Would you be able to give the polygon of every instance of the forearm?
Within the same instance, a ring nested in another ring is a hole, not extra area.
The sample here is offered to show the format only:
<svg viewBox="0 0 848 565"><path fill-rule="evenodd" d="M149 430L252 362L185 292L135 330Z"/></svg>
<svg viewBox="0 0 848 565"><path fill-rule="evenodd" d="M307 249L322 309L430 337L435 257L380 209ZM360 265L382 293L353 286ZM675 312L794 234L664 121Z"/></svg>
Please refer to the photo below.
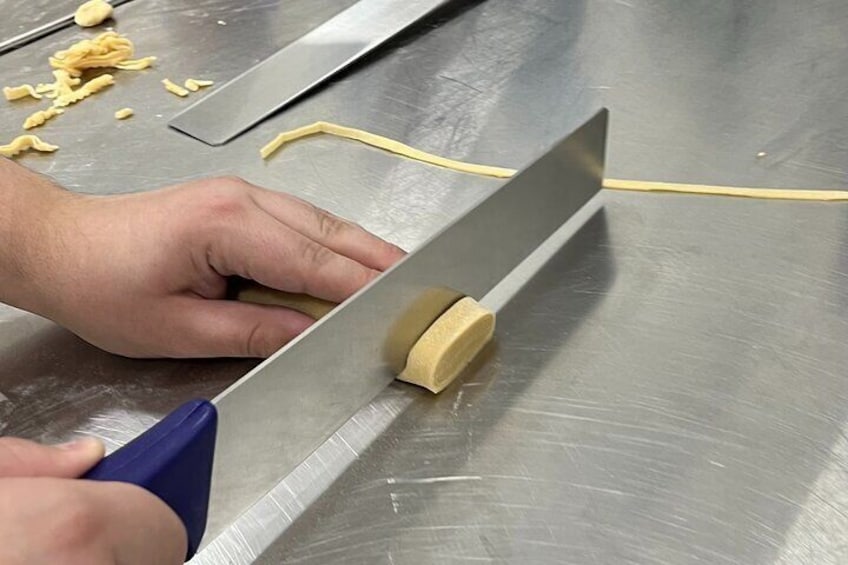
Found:
<svg viewBox="0 0 848 565"><path fill-rule="evenodd" d="M47 179L5 158L0 158L0 301L21 308L41 313L43 292L39 291L45 283L40 273L54 251L49 243L50 235L50 218L55 215L62 204L75 197Z"/></svg>

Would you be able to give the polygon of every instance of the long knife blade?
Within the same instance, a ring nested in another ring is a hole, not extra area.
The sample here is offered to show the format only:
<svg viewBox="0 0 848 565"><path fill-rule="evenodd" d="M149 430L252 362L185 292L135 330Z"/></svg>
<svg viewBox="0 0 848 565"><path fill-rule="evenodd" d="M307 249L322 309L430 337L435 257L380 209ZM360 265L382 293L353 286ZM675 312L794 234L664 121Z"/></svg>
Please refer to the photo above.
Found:
<svg viewBox="0 0 848 565"><path fill-rule="evenodd" d="M170 126L214 147L224 144L275 112L290 104L418 21L447 4L451 0L361 0L352 6L211 93L171 119Z"/></svg>
<svg viewBox="0 0 848 565"><path fill-rule="evenodd" d="M479 299L507 275L601 189L608 112L602 111L523 171L345 303L302 336L289 344L214 399L219 417L205 545L270 490L356 412L396 377L385 358L384 346L399 317L432 289L449 288Z"/></svg>
<svg viewBox="0 0 848 565"><path fill-rule="evenodd" d="M0 55L16 49L71 25L74 21L75 14L71 13L63 16L34 28L21 33L6 40L0 41ZM114 8L131 0L107 0Z"/></svg>

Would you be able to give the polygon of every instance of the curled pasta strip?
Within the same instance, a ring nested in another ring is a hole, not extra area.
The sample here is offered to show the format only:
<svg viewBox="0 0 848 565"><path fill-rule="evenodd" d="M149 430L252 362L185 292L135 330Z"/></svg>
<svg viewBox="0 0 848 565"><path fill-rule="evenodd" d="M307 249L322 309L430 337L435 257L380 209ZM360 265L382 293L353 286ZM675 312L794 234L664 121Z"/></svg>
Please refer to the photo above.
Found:
<svg viewBox="0 0 848 565"><path fill-rule="evenodd" d="M49 60L51 66L56 69L64 70L72 77L79 77L85 69L107 67L113 67L130 59L134 52L133 44L129 39L113 31L109 31L101 34L92 39L87 39L74 44L67 49L56 52Z"/></svg>
<svg viewBox="0 0 848 565"><path fill-rule="evenodd" d="M42 96L35 87L29 84L23 84L23 85L12 87L3 87L3 94L7 100L12 101L27 97L30 97L41 100Z"/></svg>
<svg viewBox="0 0 848 565"><path fill-rule="evenodd" d="M96 93L105 88L114 84L114 77L109 74L105 74L84 83L81 87L66 94L58 96L54 102L54 106L61 107L65 107L76 103Z"/></svg>
<svg viewBox="0 0 848 565"><path fill-rule="evenodd" d="M65 111L57 106L52 106L46 109L38 111L27 117L23 125L24 129L29 130L42 125L54 117L63 113Z"/></svg>
<svg viewBox="0 0 848 565"><path fill-rule="evenodd" d="M13 157L22 152L31 149L42 152L51 152L55 151L60 147L45 142L36 136L31 134L19 136L6 145L0 145L0 156L7 157Z"/></svg>

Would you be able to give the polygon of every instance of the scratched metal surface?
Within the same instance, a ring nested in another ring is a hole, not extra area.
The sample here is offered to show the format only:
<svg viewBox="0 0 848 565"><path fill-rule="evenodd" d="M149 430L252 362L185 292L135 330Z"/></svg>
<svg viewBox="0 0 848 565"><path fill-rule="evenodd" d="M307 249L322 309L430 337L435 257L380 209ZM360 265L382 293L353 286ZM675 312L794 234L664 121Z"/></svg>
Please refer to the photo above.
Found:
<svg viewBox="0 0 848 565"><path fill-rule="evenodd" d="M847 205L757 202L653 195L606 194L607 205L541 275L499 312L499 344L463 383L437 399L395 386L321 451L334 456L312 462L316 484L326 485L351 465L323 495L311 488L309 467L288 484L292 506L267 504L268 521L276 508L294 524L263 558L267 562L446 562L468 560L555 562L843 562L846 529L845 360ZM140 53L161 57L155 71L120 74L115 86L70 110L37 133L63 148L53 156L26 156L19 161L80 192L109 193L145 190L199 176L229 173L304 196L409 248L414 247L498 183L436 170L343 142L320 138L292 147L266 164L258 159L257 148L278 131L322 118L374 130L441 154L516 167L605 104L612 112L608 176L748 185L847 187L848 107L843 103L848 72L848 6L838 0L775 3L764 0L625 1L499 0L466 3L316 95L222 148L210 148L166 129L166 120L187 103L162 91L159 79L195 76L225 81L352 3L302 0L190 1L138 0L118 9L118 30L133 37ZM0 310L0 424L3 432L52 442L80 432L97 433L115 448L188 397L214 395L253 365L250 361L132 361L101 353L45 321L7 307ZM45 81L48 54L91 32L70 29L0 58L2 84ZM0 135L9 138L38 103L0 104ZM242 562L265 547L239 545L249 531L237 530L227 553L205 556L210 561ZM119 124L110 116L119 106L135 107L137 117Z"/></svg>
<svg viewBox="0 0 848 565"><path fill-rule="evenodd" d="M0 4L0 8L3 12L3 16L0 20L0 41L10 38L19 34L36 28L43 24L73 13L82 2L75 0L3 0Z"/></svg>

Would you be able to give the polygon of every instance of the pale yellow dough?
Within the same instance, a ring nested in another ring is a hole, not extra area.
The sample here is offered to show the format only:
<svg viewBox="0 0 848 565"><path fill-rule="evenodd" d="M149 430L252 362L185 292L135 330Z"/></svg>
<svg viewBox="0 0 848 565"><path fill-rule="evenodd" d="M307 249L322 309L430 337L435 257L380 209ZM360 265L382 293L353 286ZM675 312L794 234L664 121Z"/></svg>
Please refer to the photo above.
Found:
<svg viewBox="0 0 848 565"><path fill-rule="evenodd" d="M82 27L90 27L98 25L110 17L113 12L113 7L107 2L103 0L89 0L78 7L75 13L74 18L75 23Z"/></svg>
<svg viewBox="0 0 848 565"><path fill-rule="evenodd" d="M52 118L61 114L65 111L60 108L52 106L46 109L38 111L27 117L23 125L24 130L29 130L42 125Z"/></svg>
<svg viewBox="0 0 848 565"><path fill-rule="evenodd" d="M0 145L0 156L7 157L13 157L18 154L29 149L33 149L42 152L52 152L57 150L58 146L52 145L43 141L35 135L28 134L19 136L6 145Z"/></svg>
<svg viewBox="0 0 848 565"><path fill-rule="evenodd" d="M158 59L154 56L148 56L137 59L128 60L115 64L114 67L121 70L138 71L149 68Z"/></svg>
<svg viewBox="0 0 848 565"><path fill-rule="evenodd" d="M848 201L848 191L840 190L756 188L659 182L653 181L640 181L616 179L605 179L603 185L606 189L625 191L656 192L676 193L761 199L800 200L811 201Z"/></svg>
<svg viewBox="0 0 848 565"><path fill-rule="evenodd" d="M31 84L25 84L15 87L3 87L3 94L8 101L12 101L27 97L31 97L37 99L41 99L42 95Z"/></svg>
<svg viewBox="0 0 848 565"><path fill-rule="evenodd" d="M119 120L123 120L128 118L132 116L135 112L130 108L122 108L115 112L114 117Z"/></svg>
<svg viewBox="0 0 848 565"><path fill-rule="evenodd" d="M316 320L320 319L329 313L338 304L307 295L291 293L276 290L254 283L245 283L237 292L236 299L243 302L284 307L300 312Z"/></svg>
<svg viewBox="0 0 848 565"><path fill-rule="evenodd" d="M396 313L397 317L387 333L386 339L383 346L382 357L388 366L395 374L399 374L405 369L410 351L413 346L434 322L452 306L465 296L452 289L444 287L431 287L424 290L401 312Z"/></svg>
<svg viewBox="0 0 848 565"><path fill-rule="evenodd" d="M169 79L166 78L161 81L164 86L166 90L180 97L185 97L189 95L189 91L176 84Z"/></svg>
<svg viewBox="0 0 848 565"><path fill-rule="evenodd" d="M215 83L210 80L194 79L188 78L190 79L186 79L184 84L185 88L193 92L196 92L202 88L211 86Z"/></svg>
<svg viewBox="0 0 848 565"><path fill-rule="evenodd" d="M355 140L412 159L461 172L499 178L509 178L516 174L518 170L460 162L424 152L391 139L362 130L322 121L281 133L260 149L261 158L266 159L285 144L309 136L322 133ZM848 191L842 190L756 188L672 183L615 179L604 179L603 187L610 190L618 190L652 192L662 192L762 199L803 200L812 201L848 201Z"/></svg>
<svg viewBox="0 0 848 565"><path fill-rule="evenodd" d="M114 85L114 77L109 74L104 74L93 79L83 84L80 88L71 91L66 94L59 95L54 101L54 106L61 107L65 107L76 103L109 86Z"/></svg>
<svg viewBox="0 0 848 565"><path fill-rule="evenodd" d="M53 99L52 106L35 112L26 118L22 128L28 130L41 126L51 119L63 113L65 108L82 100L113 84L115 80L111 73L95 77L82 85L81 76L86 69L105 67L114 67L126 70L140 70L148 67L155 61L155 57L131 59L134 49L131 40L113 31L109 31L92 38L75 43L67 49L56 52L50 59L55 81L51 83L39 83L34 87L28 84L3 88L4 95L9 101L25 97L40 99L44 96ZM45 142L33 135L21 135L8 144L0 146L0 156L11 157L29 149L45 152L55 151L59 147ZM107 7L110 11L112 7L101 0L94 0L81 6L76 17L81 17ZM132 109L124 108L116 112L116 119L124 119L132 115ZM201 81L200 86L206 86L206 81Z"/></svg>
<svg viewBox="0 0 848 565"><path fill-rule="evenodd" d="M432 392L438 393L448 386L474 359L491 339L495 328L495 315L471 298L466 297L454 304L431 325L418 340L409 353L405 370L396 378L426 388Z"/></svg>
<svg viewBox="0 0 848 565"><path fill-rule="evenodd" d="M56 69L64 70L72 77L79 77L85 69L108 67L114 67L121 63L125 63L132 57L134 50L132 42L127 38L113 31L107 31L91 39L83 40L64 50L56 52L49 60L51 66Z"/></svg>
<svg viewBox="0 0 848 565"><path fill-rule="evenodd" d="M44 94L49 98L55 99L61 96L69 96L73 91L73 87L78 86L82 79L77 77L71 77L66 70L59 69L52 71L55 81L49 84L39 83L36 87L36 91Z"/></svg>
<svg viewBox="0 0 848 565"><path fill-rule="evenodd" d="M442 157L422 151L388 138L371 133L366 131L322 121L279 134L276 138L261 148L260 153L263 159L266 159L285 144L307 136L323 133L354 140L415 160L456 171L485 176L490 176L500 178L507 178L516 173L511 169L467 163Z"/></svg>

